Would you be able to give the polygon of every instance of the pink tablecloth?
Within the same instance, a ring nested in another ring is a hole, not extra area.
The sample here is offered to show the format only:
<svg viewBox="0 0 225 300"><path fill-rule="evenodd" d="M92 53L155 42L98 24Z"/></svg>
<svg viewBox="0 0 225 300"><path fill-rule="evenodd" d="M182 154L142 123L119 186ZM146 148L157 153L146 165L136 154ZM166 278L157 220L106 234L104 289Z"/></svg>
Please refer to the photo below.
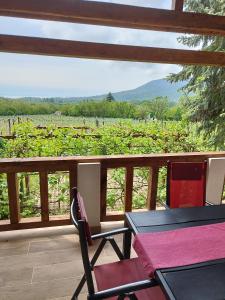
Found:
<svg viewBox="0 0 225 300"><path fill-rule="evenodd" d="M156 269L169 268L188 265L216 259L225 258L225 223L218 223L215 224L193 227L154 233L141 233L136 235L133 246L143 265L149 276L153 276Z"/></svg>

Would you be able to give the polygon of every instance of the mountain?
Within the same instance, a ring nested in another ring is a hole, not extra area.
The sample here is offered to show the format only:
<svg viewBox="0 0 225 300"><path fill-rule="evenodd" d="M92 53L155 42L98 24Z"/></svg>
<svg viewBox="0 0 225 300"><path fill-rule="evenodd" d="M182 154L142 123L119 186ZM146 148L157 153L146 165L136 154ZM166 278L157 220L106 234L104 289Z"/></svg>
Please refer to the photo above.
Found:
<svg viewBox="0 0 225 300"><path fill-rule="evenodd" d="M174 83L172 84L165 79L156 80L150 81L134 89L117 92L114 93L111 91L114 98L118 101L127 101L134 102L153 99L159 96L168 96L169 100L175 102L179 99L183 92L177 91L186 83ZM97 100L101 100L106 98L107 94L101 94L103 95L98 95L86 97L68 97L64 98L60 97L44 98L32 97L28 97L20 98L20 100L24 100L36 102L40 101L51 102L65 103L66 102L76 102L84 100L92 99Z"/></svg>
<svg viewBox="0 0 225 300"><path fill-rule="evenodd" d="M115 99L115 100L122 101L136 101L149 100L159 96L166 96L172 101L178 101L178 100L182 94L182 92L178 91L184 84L185 83L174 83L172 84L165 79L158 79L160 80L155 80L148 82L145 84L140 86L140 87L133 89L124 91L112 93L112 94ZM106 94L102 95L86 97L77 97L73 99L76 101L91 99L100 100L106 98Z"/></svg>

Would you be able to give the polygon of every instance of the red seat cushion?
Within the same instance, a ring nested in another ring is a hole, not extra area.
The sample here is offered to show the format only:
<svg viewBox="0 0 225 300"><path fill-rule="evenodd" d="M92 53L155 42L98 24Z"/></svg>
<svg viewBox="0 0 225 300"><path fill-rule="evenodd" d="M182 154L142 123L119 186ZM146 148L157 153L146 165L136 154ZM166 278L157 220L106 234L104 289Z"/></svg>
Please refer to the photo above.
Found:
<svg viewBox="0 0 225 300"><path fill-rule="evenodd" d="M94 270L96 281L98 291L100 291L111 288L130 283L137 281L144 280L149 278L142 266L138 258L132 258L134 259L129 259L102 265L94 267ZM160 287L158 286L134 292L138 299L143 300L164 300L166 299ZM116 300L117 296L109 298L107 299Z"/></svg>
<svg viewBox="0 0 225 300"><path fill-rule="evenodd" d="M168 204L170 208L186 207L197 206L205 206L205 192L206 166L206 162L169 162L168 165L168 191L167 189Z"/></svg>

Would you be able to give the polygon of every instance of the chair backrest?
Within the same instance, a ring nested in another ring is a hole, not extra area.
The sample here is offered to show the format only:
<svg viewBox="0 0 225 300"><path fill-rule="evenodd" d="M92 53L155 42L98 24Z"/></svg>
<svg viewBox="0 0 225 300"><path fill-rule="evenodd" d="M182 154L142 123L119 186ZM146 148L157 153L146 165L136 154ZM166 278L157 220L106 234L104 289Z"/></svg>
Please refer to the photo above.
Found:
<svg viewBox="0 0 225 300"><path fill-rule="evenodd" d="M206 176L206 172L207 162L171 162L169 161L167 165L167 205L171 208L187 207L198 206L205 206L205 198Z"/></svg>
<svg viewBox="0 0 225 300"><path fill-rule="evenodd" d="M92 245L92 240L90 230L88 223L87 217L84 204L83 199L79 193L78 192L77 188L73 188L72 190L73 194L73 200L71 206L71 218L73 223L78 230L79 235L81 252L84 269L85 273L85 277L87 281L87 285L89 293L89 294L93 294L94 292L94 285L92 275L91 265L88 253L88 245Z"/></svg>
<svg viewBox="0 0 225 300"><path fill-rule="evenodd" d="M79 193L76 187L72 189L73 193L73 201L71 207L71 216L74 224L77 228L78 230L78 221L81 220L84 222L85 230L85 237L87 241L89 246L92 245L92 241L90 228L88 222L88 220L85 208L83 199L81 195Z"/></svg>
<svg viewBox="0 0 225 300"><path fill-rule="evenodd" d="M221 204L222 200L222 195L224 187L225 177L225 157L220 157L222 158L209 158L208 161L207 172L206 193L206 199L207 203L211 203L212 204L217 205Z"/></svg>

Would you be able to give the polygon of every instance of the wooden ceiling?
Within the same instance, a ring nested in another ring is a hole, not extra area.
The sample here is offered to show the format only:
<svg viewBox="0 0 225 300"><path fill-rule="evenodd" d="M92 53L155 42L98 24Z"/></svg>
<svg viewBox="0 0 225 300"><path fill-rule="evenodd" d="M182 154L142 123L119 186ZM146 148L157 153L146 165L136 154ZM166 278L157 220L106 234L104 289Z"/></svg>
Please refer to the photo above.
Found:
<svg viewBox="0 0 225 300"><path fill-rule="evenodd" d="M191 12L183 12L183 8L184 0L172 0L172 9L170 10L140 7L102 2L77 0L0 0L0 16L5 16L26 18L55 21L89 24L107 26L161 31L187 33L206 35L216 35L225 37L225 16L219 16L195 13ZM145 62L179 64L187 64L217 66L225 66L225 52L213 52L184 50L160 48L108 44L39 38L4 35L0 35L0 51L5 52L73 57L132 61Z"/></svg>

